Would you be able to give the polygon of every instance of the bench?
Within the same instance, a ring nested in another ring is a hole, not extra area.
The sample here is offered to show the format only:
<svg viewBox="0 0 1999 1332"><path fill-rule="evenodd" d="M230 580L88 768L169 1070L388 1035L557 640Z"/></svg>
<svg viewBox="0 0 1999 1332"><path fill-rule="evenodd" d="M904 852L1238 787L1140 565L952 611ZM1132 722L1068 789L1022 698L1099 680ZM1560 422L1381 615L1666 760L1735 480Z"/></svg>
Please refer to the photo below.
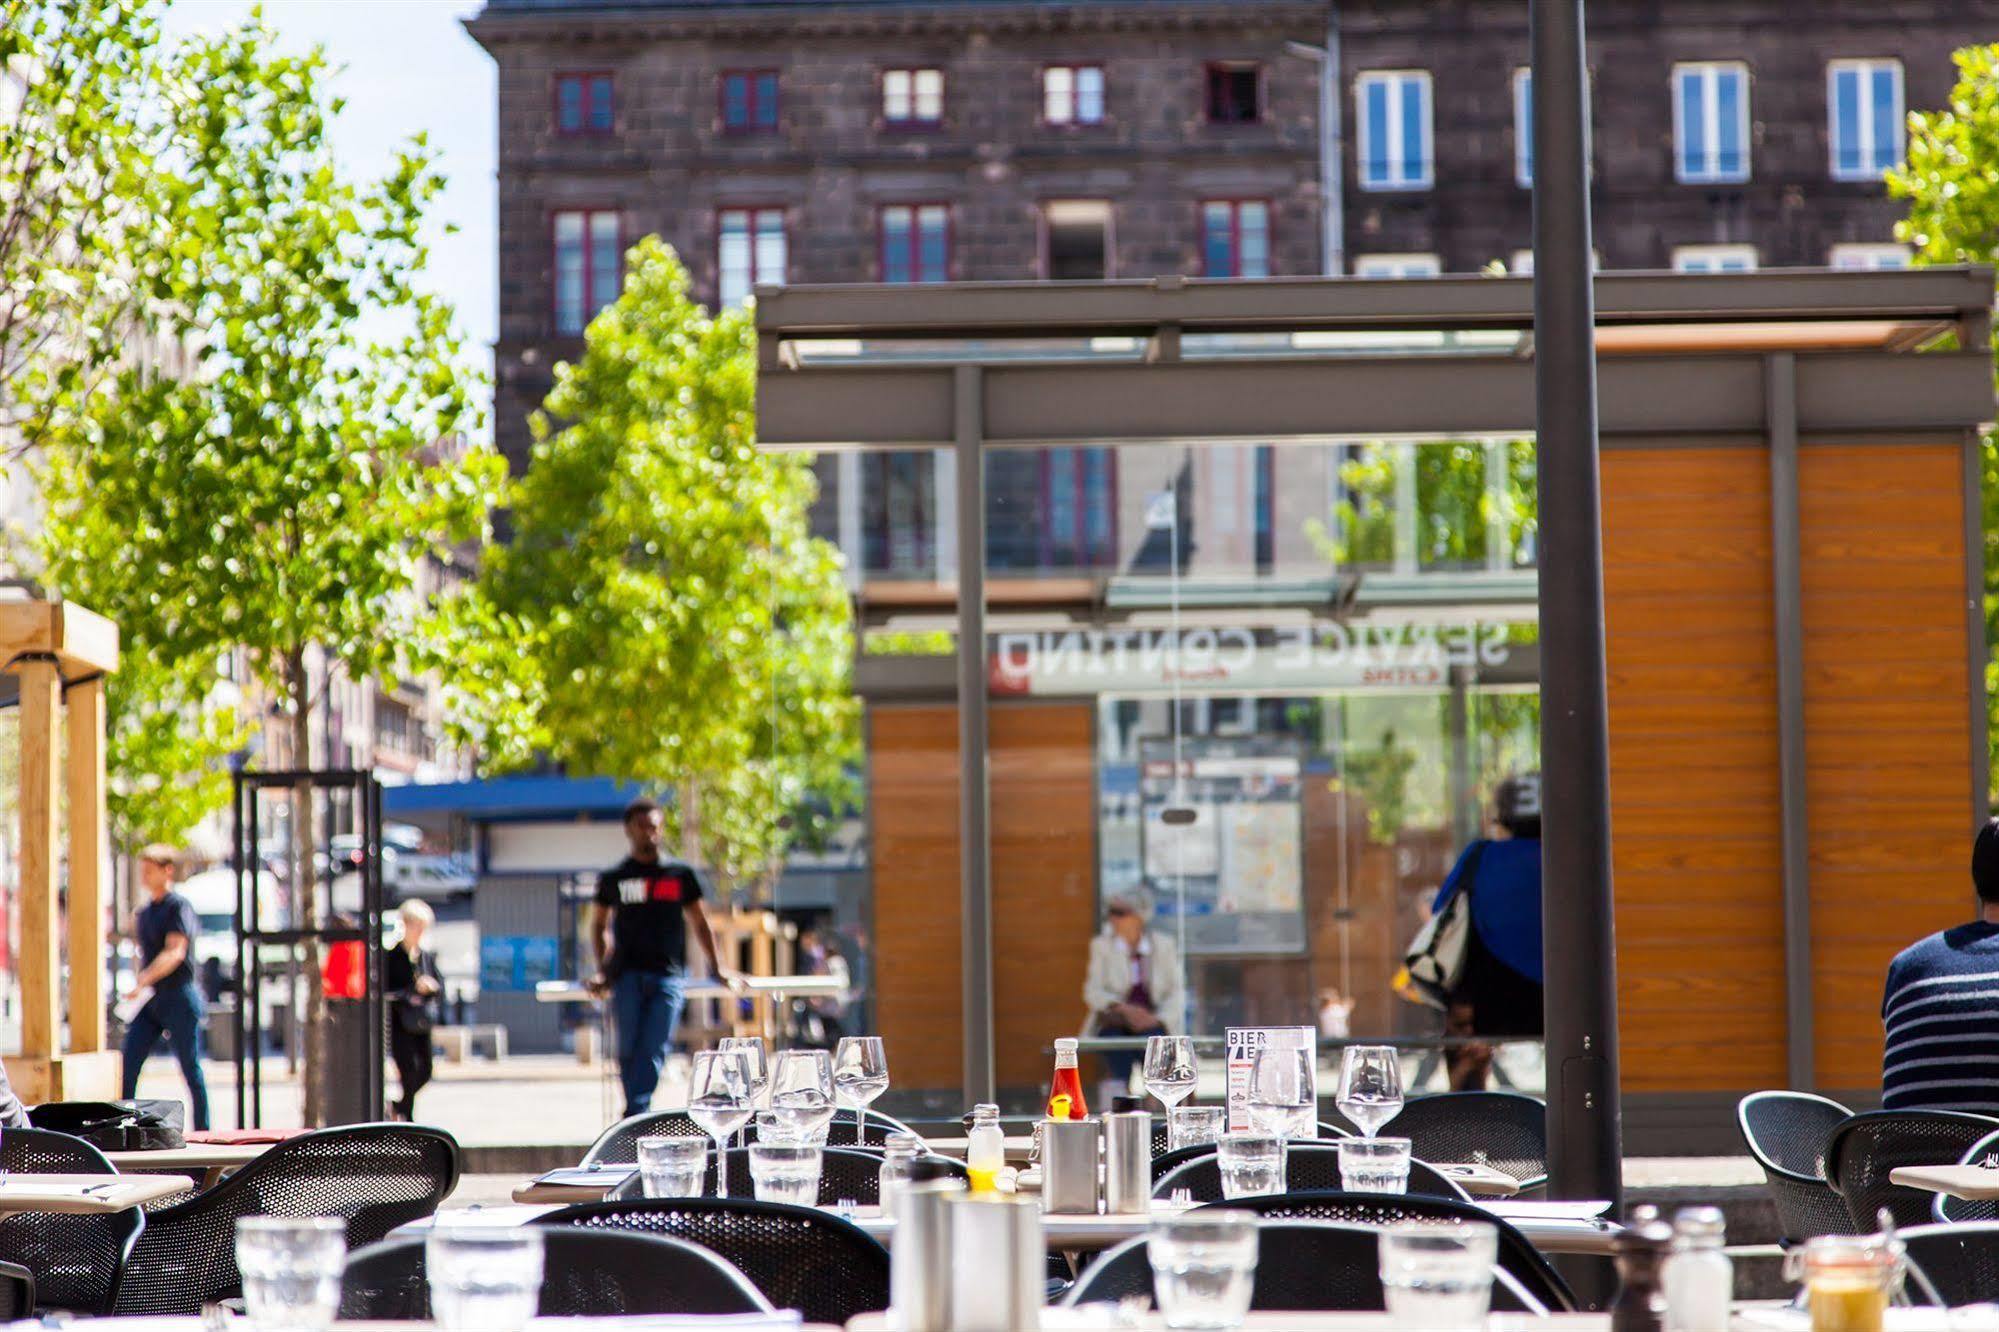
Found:
<svg viewBox="0 0 1999 1332"><path fill-rule="evenodd" d="M464 1062L473 1052L476 1045L483 1043L490 1047L492 1060L504 1061L508 1054L508 1031L502 1024L466 1024L462 1025L442 1025L433 1028L433 1049L449 1062Z"/></svg>

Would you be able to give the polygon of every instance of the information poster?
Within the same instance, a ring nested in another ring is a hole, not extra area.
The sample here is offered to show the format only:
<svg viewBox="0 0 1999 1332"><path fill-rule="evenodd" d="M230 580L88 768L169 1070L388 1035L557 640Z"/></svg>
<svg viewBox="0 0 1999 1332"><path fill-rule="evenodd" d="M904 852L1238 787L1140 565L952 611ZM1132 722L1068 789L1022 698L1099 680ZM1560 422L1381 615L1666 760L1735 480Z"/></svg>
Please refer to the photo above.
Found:
<svg viewBox="0 0 1999 1332"><path fill-rule="evenodd" d="M1248 1114L1249 1078L1256 1054L1268 1045L1309 1051L1314 1105L1318 1100L1317 1030L1310 1026L1287 1027L1230 1027L1225 1029L1227 1129L1231 1132L1246 1132L1255 1130ZM1316 1112L1313 1125L1307 1136L1317 1137Z"/></svg>
<svg viewBox="0 0 1999 1332"><path fill-rule="evenodd" d="M1189 955L1299 953L1307 948L1302 883L1302 746L1295 738L1278 736L1184 737L1177 750L1171 738L1147 737L1140 740L1141 868L1162 928L1174 928L1174 918L1184 910Z"/></svg>

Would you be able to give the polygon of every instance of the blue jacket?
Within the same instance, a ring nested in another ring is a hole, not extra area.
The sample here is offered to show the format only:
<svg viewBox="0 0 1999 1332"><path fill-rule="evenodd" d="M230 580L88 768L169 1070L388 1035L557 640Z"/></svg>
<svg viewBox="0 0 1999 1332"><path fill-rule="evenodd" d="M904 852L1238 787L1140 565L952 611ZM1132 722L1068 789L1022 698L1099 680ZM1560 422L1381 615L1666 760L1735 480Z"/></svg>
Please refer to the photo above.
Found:
<svg viewBox="0 0 1999 1332"><path fill-rule="evenodd" d="M1543 982L1541 895L1541 841L1537 838L1474 841L1461 854L1434 899L1432 911L1439 909L1457 889L1473 850L1482 846L1471 897L1472 923L1482 944L1503 964L1533 981Z"/></svg>

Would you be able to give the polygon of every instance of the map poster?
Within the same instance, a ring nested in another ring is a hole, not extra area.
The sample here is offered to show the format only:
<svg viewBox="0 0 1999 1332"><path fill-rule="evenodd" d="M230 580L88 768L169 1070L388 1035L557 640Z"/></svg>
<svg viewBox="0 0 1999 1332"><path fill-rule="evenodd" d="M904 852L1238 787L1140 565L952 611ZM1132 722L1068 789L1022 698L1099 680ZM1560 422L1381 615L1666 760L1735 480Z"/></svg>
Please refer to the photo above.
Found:
<svg viewBox="0 0 1999 1332"><path fill-rule="evenodd" d="M1230 1027L1225 1029L1227 1128L1229 1132L1246 1132L1255 1129L1248 1116L1249 1078L1256 1054L1267 1045L1312 1051L1311 1062L1314 1104L1318 1099L1317 1030L1310 1026L1288 1027ZM1317 1137L1316 1114L1313 1127L1307 1136Z"/></svg>

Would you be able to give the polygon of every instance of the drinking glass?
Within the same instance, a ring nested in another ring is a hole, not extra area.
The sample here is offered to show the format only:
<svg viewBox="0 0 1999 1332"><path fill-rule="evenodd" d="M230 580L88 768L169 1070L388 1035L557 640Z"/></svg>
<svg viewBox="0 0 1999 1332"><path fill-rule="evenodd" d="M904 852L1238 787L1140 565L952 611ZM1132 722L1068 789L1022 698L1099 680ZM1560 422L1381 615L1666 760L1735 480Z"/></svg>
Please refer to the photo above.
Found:
<svg viewBox="0 0 1999 1332"><path fill-rule="evenodd" d="M1177 1149L1192 1145L1218 1142L1225 1128L1225 1108L1213 1106L1175 1106L1168 1110L1168 1149Z"/></svg>
<svg viewBox="0 0 1999 1332"><path fill-rule="evenodd" d="M816 1203L822 1163L821 1148L800 1144L775 1144L759 1142L750 1147L750 1168L756 1201L784 1203L800 1206L811 1206Z"/></svg>
<svg viewBox="0 0 1999 1332"><path fill-rule="evenodd" d="M1249 1120L1259 1131L1288 1139L1311 1137L1315 1131L1317 1109L1313 1083L1312 1052L1300 1048L1265 1046L1256 1053L1250 1072L1247 1107Z"/></svg>
<svg viewBox="0 0 1999 1332"><path fill-rule="evenodd" d="M820 1111L829 1111L835 1106L832 1056L825 1050L788 1050L778 1054L773 1064L770 1086L770 1109L782 1120L797 1120L799 1129L817 1126Z"/></svg>
<svg viewBox="0 0 1999 1332"><path fill-rule="evenodd" d="M760 1111L755 1115L759 1141L782 1144L826 1146L830 1135L830 1124L835 1112L832 1106L805 1106Z"/></svg>
<svg viewBox="0 0 1999 1332"><path fill-rule="evenodd" d="M1224 1135L1218 1142L1218 1160L1224 1196L1228 1200L1284 1192L1284 1144L1282 1138L1267 1134L1233 1133Z"/></svg>
<svg viewBox="0 0 1999 1332"><path fill-rule="evenodd" d="M865 1107L887 1091L890 1081L883 1039L878 1036L842 1037L838 1042L833 1061L834 1088L840 1102L854 1108L857 1146L866 1143L864 1124Z"/></svg>
<svg viewBox="0 0 1999 1332"><path fill-rule="evenodd" d="M433 1313L439 1327L447 1332L519 1332L536 1313L543 1274L543 1240L540 1232L528 1227L441 1227L429 1231L425 1244L425 1265Z"/></svg>
<svg viewBox="0 0 1999 1332"><path fill-rule="evenodd" d="M1482 1222L1397 1221L1382 1228L1378 1240L1378 1263L1387 1312L1400 1324L1446 1332L1482 1329L1488 1312L1497 1248L1497 1228Z"/></svg>
<svg viewBox="0 0 1999 1332"><path fill-rule="evenodd" d="M256 1216L237 1220L235 1253L248 1318L258 1332L317 1332L330 1326L338 1314L346 1256L345 1221L338 1218L304 1218Z"/></svg>
<svg viewBox="0 0 1999 1332"><path fill-rule="evenodd" d="M1198 1075L1198 1068L1192 1039L1185 1036L1162 1035L1147 1037L1143 1068L1143 1079L1148 1092L1170 1111L1195 1091Z"/></svg>
<svg viewBox="0 0 1999 1332"><path fill-rule="evenodd" d="M1412 1148L1410 1138L1341 1139L1338 1144L1339 1163L1343 1188L1351 1192L1407 1193Z"/></svg>
<svg viewBox="0 0 1999 1332"><path fill-rule="evenodd" d="M770 1063L768 1047L763 1037L758 1036L721 1038L717 1044L717 1050L742 1052L749 1060L751 1076L751 1094L753 1102L760 1101L768 1088ZM739 1136L738 1146L747 1146L743 1136ZM739 1135L746 1135L746 1128L739 1131Z"/></svg>
<svg viewBox="0 0 1999 1332"><path fill-rule="evenodd" d="M740 1050L722 1051L703 1051L695 1055L690 1078L688 1116L715 1141L717 1156L717 1196L728 1197L727 1138L749 1121L753 1108L749 1057Z"/></svg>
<svg viewBox="0 0 1999 1332"><path fill-rule="evenodd" d="M1257 1262L1257 1223L1253 1214L1222 1209L1207 1209L1153 1221L1148 1235L1147 1252L1153 1275L1155 1297L1168 1329L1224 1329L1240 1327L1248 1314Z"/></svg>
<svg viewBox="0 0 1999 1332"><path fill-rule="evenodd" d="M1399 1054L1393 1046L1350 1046L1344 1052L1337 1101L1338 1108L1368 1138L1400 1113L1404 1100Z"/></svg>
<svg viewBox="0 0 1999 1332"><path fill-rule="evenodd" d="M708 1146L702 1138L655 1136L640 1137L636 1145L637 1160L641 1176L644 1195L649 1198L678 1197L699 1197L702 1193Z"/></svg>

